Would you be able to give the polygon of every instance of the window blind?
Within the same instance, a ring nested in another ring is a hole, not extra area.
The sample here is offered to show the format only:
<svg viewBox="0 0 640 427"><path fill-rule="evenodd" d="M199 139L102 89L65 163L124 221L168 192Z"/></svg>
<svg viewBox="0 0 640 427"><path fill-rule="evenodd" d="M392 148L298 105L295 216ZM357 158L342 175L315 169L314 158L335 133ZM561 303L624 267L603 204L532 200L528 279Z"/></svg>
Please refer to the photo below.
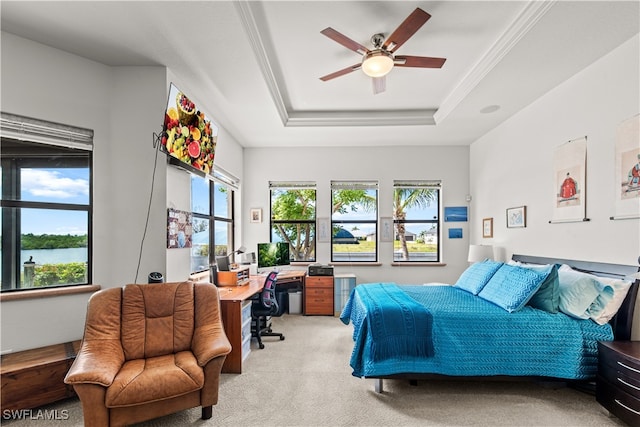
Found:
<svg viewBox="0 0 640 427"><path fill-rule="evenodd" d="M442 180L394 180L394 185L393 183L394 188L441 188L442 184Z"/></svg>
<svg viewBox="0 0 640 427"><path fill-rule="evenodd" d="M226 185L234 190L238 190L240 181L238 178L227 172L223 169L217 166L214 166L213 175L213 180L219 183Z"/></svg>
<svg viewBox="0 0 640 427"><path fill-rule="evenodd" d="M10 138L22 141L27 141L83 150L92 151L93 147L93 131L88 129L80 128L42 120L2 112L0 115L0 132L2 137Z"/></svg>
<svg viewBox="0 0 640 427"><path fill-rule="evenodd" d="M355 181L335 181L331 180L331 190L346 190L365 189L378 190L378 182L376 181L359 180Z"/></svg>
<svg viewBox="0 0 640 427"><path fill-rule="evenodd" d="M308 181L269 181L269 188L272 189L316 189L316 183Z"/></svg>

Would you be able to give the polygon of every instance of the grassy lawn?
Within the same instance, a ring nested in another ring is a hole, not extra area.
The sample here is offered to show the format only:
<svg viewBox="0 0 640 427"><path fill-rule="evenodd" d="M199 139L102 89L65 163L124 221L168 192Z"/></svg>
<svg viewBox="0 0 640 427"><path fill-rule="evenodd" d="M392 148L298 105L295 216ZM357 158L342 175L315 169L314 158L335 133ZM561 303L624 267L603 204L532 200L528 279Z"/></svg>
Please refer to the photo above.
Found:
<svg viewBox="0 0 640 427"><path fill-rule="evenodd" d="M366 253L370 253L375 251L375 243L367 241L360 241L359 244L333 244L333 252L345 252L355 253L359 252ZM407 242L409 252L437 252L437 245L432 243L427 243ZM399 241L394 241L394 251L400 250L401 246Z"/></svg>

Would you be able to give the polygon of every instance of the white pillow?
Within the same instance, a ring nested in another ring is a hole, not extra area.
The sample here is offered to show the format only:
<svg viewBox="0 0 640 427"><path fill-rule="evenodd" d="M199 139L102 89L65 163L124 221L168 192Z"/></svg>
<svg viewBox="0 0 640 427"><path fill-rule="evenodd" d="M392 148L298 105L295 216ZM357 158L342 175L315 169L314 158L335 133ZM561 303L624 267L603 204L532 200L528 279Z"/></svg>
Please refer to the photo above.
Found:
<svg viewBox="0 0 640 427"><path fill-rule="evenodd" d="M612 287L614 293L612 298L605 306L604 310L596 316L590 318L599 324L605 324L609 322L614 315L618 312L633 282L618 279L599 277L596 280L606 285Z"/></svg>
<svg viewBox="0 0 640 427"><path fill-rule="evenodd" d="M598 281L599 277L586 273L573 270L569 265L562 265L558 270L559 285L560 293L559 310L564 313L570 316L581 319L587 319L596 316L600 316L607 304L612 300L614 292L612 287Z"/></svg>

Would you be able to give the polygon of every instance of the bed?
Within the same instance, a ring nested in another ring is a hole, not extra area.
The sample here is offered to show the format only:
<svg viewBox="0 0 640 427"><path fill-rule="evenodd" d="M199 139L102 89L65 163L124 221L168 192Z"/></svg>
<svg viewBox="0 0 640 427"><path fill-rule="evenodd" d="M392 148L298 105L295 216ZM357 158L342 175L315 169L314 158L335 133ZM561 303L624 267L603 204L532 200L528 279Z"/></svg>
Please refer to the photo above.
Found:
<svg viewBox="0 0 640 427"><path fill-rule="evenodd" d="M401 285L393 283L374 283L358 285L352 292L341 314L342 323L353 325L354 345L350 361L354 376L376 379L375 390L382 393L382 378L416 379L435 376L456 377L536 377L583 381L594 379L597 369L597 341L630 340L633 314L640 280L631 277L639 272L636 266L514 255L509 263L487 261L470 266L454 284Z"/></svg>

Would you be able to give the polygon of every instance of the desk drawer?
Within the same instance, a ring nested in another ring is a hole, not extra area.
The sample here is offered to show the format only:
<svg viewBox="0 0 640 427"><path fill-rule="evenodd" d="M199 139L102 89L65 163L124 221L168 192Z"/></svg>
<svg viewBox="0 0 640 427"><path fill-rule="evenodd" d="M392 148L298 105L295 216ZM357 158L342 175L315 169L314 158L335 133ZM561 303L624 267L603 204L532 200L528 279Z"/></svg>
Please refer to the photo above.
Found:
<svg viewBox="0 0 640 427"><path fill-rule="evenodd" d="M307 276L305 283L305 288L329 288L333 289L333 276Z"/></svg>
<svg viewBox="0 0 640 427"><path fill-rule="evenodd" d="M251 311L252 301L248 300L243 302L242 309L241 320L243 324L249 319L251 319Z"/></svg>
<svg viewBox="0 0 640 427"><path fill-rule="evenodd" d="M310 315L318 314L319 315L329 315L333 314L333 290L330 288L314 288L306 290L305 305L305 314Z"/></svg>
<svg viewBox="0 0 640 427"><path fill-rule="evenodd" d="M247 337L251 337L251 331L252 323L251 319L248 319L243 323L242 328L241 337L241 341L244 342Z"/></svg>

